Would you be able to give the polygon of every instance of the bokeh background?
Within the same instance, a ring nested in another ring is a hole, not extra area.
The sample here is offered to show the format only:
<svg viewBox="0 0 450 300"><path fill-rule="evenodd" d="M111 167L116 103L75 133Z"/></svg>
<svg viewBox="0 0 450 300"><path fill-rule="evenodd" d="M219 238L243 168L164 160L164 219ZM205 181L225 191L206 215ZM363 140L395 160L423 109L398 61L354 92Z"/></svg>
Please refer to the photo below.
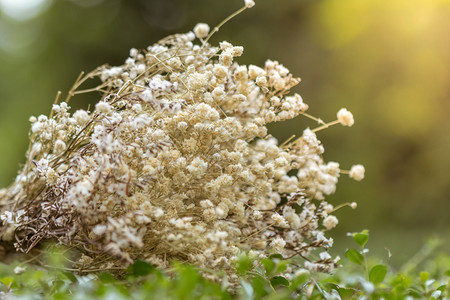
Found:
<svg viewBox="0 0 450 300"><path fill-rule="evenodd" d="M304 80L296 89L310 106L310 113L327 121L334 120L336 112L343 106L354 112L356 123L352 128L333 127L318 134L326 148L325 159L340 162L343 168L349 168L354 162L366 165L366 179L360 183L341 177L337 192L328 199L335 205L349 201L358 201L358 209L344 208L337 213L341 224L331 232L337 245L334 250L339 255L351 241L344 233L368 228L371 232L370 248L381 256L387 257L387 249L391 249L393 264L401 264L420 248L426 238L436 235L442 238L449 250L450 218L450 0L257 0L257 5L229 22L210 42L225 40L245 47L245 52L238 62L262 65L267 58L278 60ZM29 115L48 114L57 91L67 92L80 72L88 71L104 63L119 65L123 63L131 47L142 48L169 34L190 31L197 22L206 22L213 26L243 5L242 0L35 0L0 0L0 186L7 186L14 178L28 145ZM299 118L272 126L270 132L282 140L295 133L300 134L306 126L316 127L313 121ZM72 106L85 107L97 99L80 95L71 102Z"/></svg>

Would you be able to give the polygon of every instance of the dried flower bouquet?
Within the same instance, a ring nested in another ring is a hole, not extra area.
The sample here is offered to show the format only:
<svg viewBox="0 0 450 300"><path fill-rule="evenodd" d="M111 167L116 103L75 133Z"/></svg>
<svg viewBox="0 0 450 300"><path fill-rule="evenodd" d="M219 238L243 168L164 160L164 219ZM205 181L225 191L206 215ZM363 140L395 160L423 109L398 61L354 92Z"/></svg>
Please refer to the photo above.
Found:
<svg viewBox="0 0 450 300"><path fill-rule="evenodd" d="M334 242L323 234L339 222L332 214L336 209L323 198L335 191L339 175L343 172L360 181L364 175L364 169L360 164L344 172L336 162L325 163L321 155L325 151L315 133L334 124L353 126L353 115L344 108L338 112L336 121L326 123L307 114L308 107L298 94L289 95L290 89L299 83L300 79L292 76L284 66L275 61L268 60L263 67L240 65L233 60L243 53L243 48L224 41L215 47L207 42L224 22L210 32L208 24L198 24L191 33L171 35L142 51L132 49L123 66L102 66L77 80L66 99L53 105L50 116L31 117L30 146L26 154L26 163L13 184L0 192L1 225L0 238L15 244L17 251L28 252L46 238L78 249L84 253L76 265L81 270L113 269L123 267L136 259L142 259L164 268L174 259L204 267L221 269L233 276L233 261L241 251L246 251L255 257L277 252L288 258L297 255L304 258L304 267L313 270L329 271L336 267L337 258L332 258L326 251ZM300 137L280 143L267 132L267 124L295 118L298 114L314 119L320 123L316 129L305 129ZM89 92L102 93L94 109L70 112L69 102L73 96ZM103 82L95 88L81 89L84 83L95 76ZM311 259L310 251L320 249L319 259ZM245 0L245 6L236 13L254 5L253 1Z"/></svg>

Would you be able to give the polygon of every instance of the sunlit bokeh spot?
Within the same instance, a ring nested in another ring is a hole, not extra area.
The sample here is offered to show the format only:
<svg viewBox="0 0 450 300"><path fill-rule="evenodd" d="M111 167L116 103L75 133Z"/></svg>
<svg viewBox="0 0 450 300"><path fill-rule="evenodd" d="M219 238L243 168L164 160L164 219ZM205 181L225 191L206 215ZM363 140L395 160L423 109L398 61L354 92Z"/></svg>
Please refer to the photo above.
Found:
<svg viewBox="0 0 450 300"><path fill-rule="evenodd" d="M37 16L41 13L47 8L51 1L49 0L0 0L0 8L2 12L13 18L17 20L22 20L20 21L27 20L33 18Z"/></svg>

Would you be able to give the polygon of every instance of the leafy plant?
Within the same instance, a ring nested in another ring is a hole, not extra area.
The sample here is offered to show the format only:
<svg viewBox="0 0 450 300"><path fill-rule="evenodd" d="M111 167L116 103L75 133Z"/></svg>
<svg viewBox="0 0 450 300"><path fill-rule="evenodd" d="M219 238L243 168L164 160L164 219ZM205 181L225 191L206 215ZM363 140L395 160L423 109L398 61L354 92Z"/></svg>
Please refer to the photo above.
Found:
<svg viewBox="0 0 450 300"><path fill-rule="evenodd" d="M398 271L375 257L369 257L367 245L369 238L368 230L362 232L350 234L357 247L346 251L346 258L340 261L344 265L331 275L298 268L291 277L289 269L296 266L296 259L283 259L281 255L277 254L261 259L242 254L235 262L235 266L238 271L238 285L233 285L228 276L217 271L203 270L189 264L173 263L171 267L165 270L161 270L144 261L137 261L129 267L125 275L120 277L114 277L111 273L101 272L94 274L82 275L69 271L63 266L54 266L46 268L22 264L0 265L0 292L2 297L13 297L21 299L187 299L445 299L449 296L450 256L436 253L436 243L428 241L418 255L421 259L412 268L410 261ZM219 282L208 279L210 273L223 279Z"/></svg>

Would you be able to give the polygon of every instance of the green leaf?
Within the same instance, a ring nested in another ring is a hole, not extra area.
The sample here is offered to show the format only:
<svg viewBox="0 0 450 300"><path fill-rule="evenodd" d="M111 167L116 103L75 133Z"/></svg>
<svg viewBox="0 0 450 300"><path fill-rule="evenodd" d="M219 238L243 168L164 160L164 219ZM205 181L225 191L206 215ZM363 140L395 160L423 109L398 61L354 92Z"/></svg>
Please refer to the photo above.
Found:
<svg viewBox="0 0 450 300"><path fill-rule="evenodd" d="M4 284L4 285L8 287L8 286L14 282L14 278L9 276L7 277L2 277L0 280L0 282Z"/></svg>
<svg viewBox="0 0 450 300"><path fill-rule="evenodd" d="M275 269L276 265L271 259L267 258L262 260L261 261L261 262L265 269L267 275L269 276L271 275L273 270Z"/></svg>
<svg viewBox="0 0 450 300"><path fill-rule="evenodd" d="M98 274L98 276L99 278L102 283L113 283L117 280L116 279L112 274L105 272Z"/></svg>
<svg viewBox="0 0 450 300"><path fill-rule="evenodd" d="M360 233L355 233L353 236L354 240L360 247L364 247L367 242L368 242L369 238L368 230L367 232L366 230Z"/></svg>
<svg viewBox="0 0 450 300"><path fill-rule="evenodd" d="M422 293L418 290L413 288L411 288L407 290L407 294L416 298L421 298L423 297Z"/></svg>
<svg viewBox="0 0 450 300"><path fill-rule="evenodd" d="M69 293L65 292L55 292L57 293L53 294L53 298L52 299L56 300L60 300L69 299Z"/></svg>
<svg viewBox="0 0 450 300"><path fill-rule="evenodd" d="M242 254L238 256L236 267L238 274L240 274L242 275L246 273L252 269L253 267L253 262L246 254Z"/></svg>
<svg viewBox="0 0 450 300"><path fill-rule="evenodd" d="M178 299L191 299L194 292L197 286L201 284L201 276L195 268L188 265L178 264L174 267L176 267L178 273L176 278L177 292Z"/></svg>
<svg viewBox="0 0 450 300"><path fill-rule="evenodd" d="M340 287L338 290L338 292L341 298L344 299L350 299L355 293L355 291L353 289L349 288L344 288Z"/></svg>
<svg viewBox="0 0 450 300"><path fill-rule="evenodd" d="M402 273L398 274L392 279L391 284L394 287L400 289L404 289L410 286L411 282L411 279L407 276L404 274L400 274Z"/></svg>
<svg viewBox="0 0 450 300"><path fill-rule="evenodd" d="M447 270L445 273L446 276L450 276L450 270Z"/></svg>
<svg viewBox="0 0 450 300"><path fill-rule="evenodd" d="M268 287L267 280L264 278L260 276L254 276L252 280L252 287L254 291L255 297L257 299L259 299L267 295L270 291L270 290Z"/></svg>
<svg viewBox="0 0 450 300"><path fill-rule="evenodd" d="M268 257L271 259L277 259L282 260L283 258L284 257L280 254L273 254Z"/></svg>
<svg viewBox="0 0 450 300"><path fill-rule="evenodd" d="M428 272L421 272L419 276L422 283L423 281L423 283L426 282L430 277L430 273Z"/></svg>
<svg viewBox="0 0 450 300"><path fill-rule="evenodd" d="M443 293L444 293L447 287L447 285L443 285L439 286L436 290L438 290L442 292Z"/></svg>
<svg viewBox="0 0 450 300"><path fill-rule="evenodd" d="M73 273L71 272L63 272L63 273L70 281L74 283L78 281L77 280Z"/></svg>
<svg viewBox="0 0 450 300"><path fill-rule="evenodd" d="M285 277L281 276L274 276L276 277L272 277L270 281L272 285L274 288L278 286L284 286L288 287L289 286L289 282Z"/></svg>
<svg viewBox="0 0 450 300"><path fill-rule="evenodd" d="M135 276L137 277L141 276L145 276L151 273L154 269L155 267L145 261L139 260L138 260L134 262L134 263L130 268L130 273Z"/></svg>
<svg viewBox="0 0 450 300"><path fill-rule="evenodd" d="M356 264L360 265L363 263L364 259L363 257L357 250L353 249L348 249L345 253L346 257L352 262Z"/></svg>
<svg viewBox="0 0 450 300"><path fill-rule="evenodd" d="M384 279L386 275L387 271L387 267L384 265L376 265L370 270L369 275L369 279L372 283L376 284L381 283Z"/></svg>
<svg viewBox="0 0 450 300"><path fill-rule="evenodd" d="M289 262L285 260L281 260L283 261L280 261L276 263L276 267L275 274L278 274L283 272L287 269L288 263Z"/></svg>
<svg viewBox="0 0 450 300"><path fill-rule="evenodd" d="M295 290L301 288L302 285L306 283L309 279L310 277L310 273L308 272L303 272L295 277L295 278L291 280L291 290Z"/></svg>

